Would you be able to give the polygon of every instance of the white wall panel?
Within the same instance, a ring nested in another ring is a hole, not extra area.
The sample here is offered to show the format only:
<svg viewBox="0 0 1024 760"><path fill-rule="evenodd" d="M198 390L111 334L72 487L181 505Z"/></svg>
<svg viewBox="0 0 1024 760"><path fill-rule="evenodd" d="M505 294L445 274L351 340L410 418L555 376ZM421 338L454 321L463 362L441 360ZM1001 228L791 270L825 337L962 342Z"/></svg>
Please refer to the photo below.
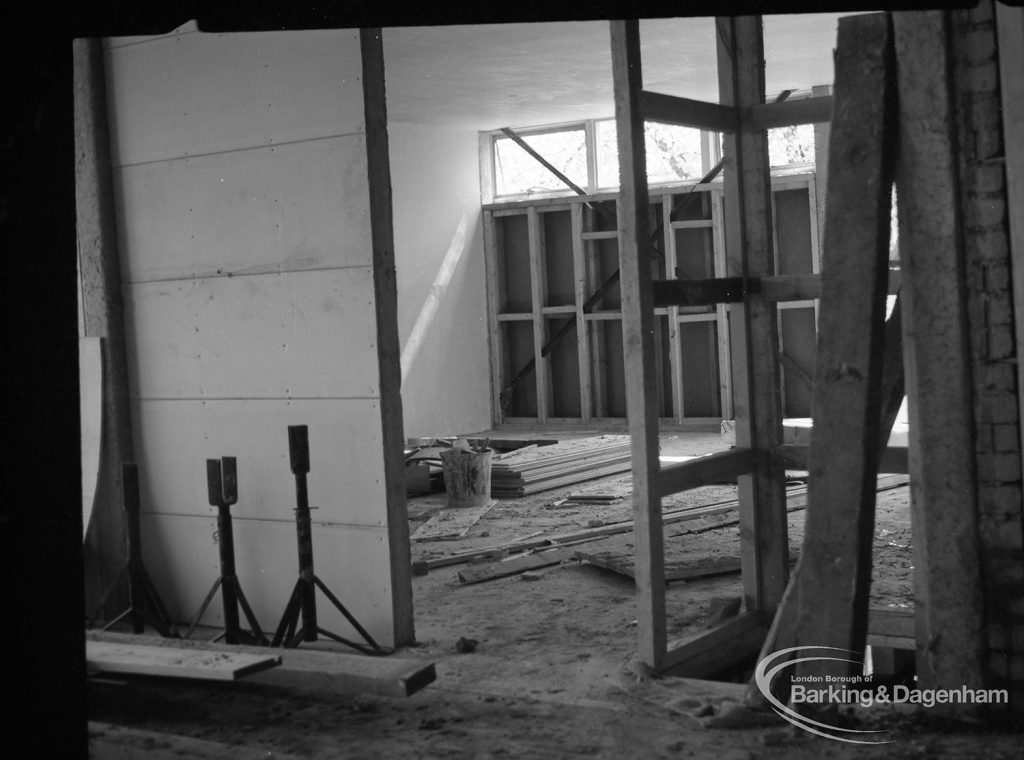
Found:
<svg viewBox="0 0 1024 760"><path fill-rule="evenodd" d="M137 284L127 287L126 320L131 394L138 398L330 398L378 396L378 368L376 356L372 275L369 269L358 268L239 277L227 277Z"/></svg>
<svg viewBox="0 0 1024 760"><path fill-rule="evenodd" d="M243 587L268 634L276 627L298 575L294 517L295 483L288 458L288 425L309 425L311 464L308 479L317 573L384 645L391 645L395 599L391 587L391 551L409 552L407 546L389 548L369 201L359 38L353 30L239 34L183 32L149 39L107 40L106 62L124 288L126 333L136 458L140 467L146 564L176 621L188 621L219 574L215 508L207 504L205 459L231 455L238 459L239 501L233 508L237 569ZM354 639L355 634L322 595L318 609L323 627ZM221 624L219 597L203 622Z"/></svg>
<svg viewBox="0 0 1024 760"><path fill-rule="evenodd" d="M315 523L384 527L386 514L379 403L374 400L347 400L327 399L294 401L227 400L223 401L136 401L132 406L136 459L140 468L142 500L145 511L181 515L216 515L216 508L208 504L205 459L232 456L237 458L239 498L231 513L243 518L294 522L295 480L290 468L287 426L304 424L309 428L310 470L306 480Z"/></svg>
<svg viewBox="0 0 1024 760"><path fill-rule="evenodd" d="M472 132L391 123L389 130L393 192L400 342L402 346L404 419L407 436L448 435L485 429L491 425L489 364L484 277L484 262L480 213L478 135ZM445 380L455 368L459 378L457 387Z"/></svg>
<svg viewBox="0 0 1024 760"><path fill-rule="evenodd" d="M316 573L380 645L392 645L387 533L384 529L313 526L314 569ZM141 522L144 562L173 621L186 623L194 616L219 573L219 546L213 541L216 519L143 513ZM297 547L294 524L236 519L233 524L236 571L243 590L264 632L271 636L278 625L298 576ZM317 594L318 621L323 628L356 641L362 640L319 590ZM204 625L223 626L222 598L219 592L200 622ZM249 629L243 613L239 613L243 628Z"/></svg>
<svg viewBox="0 0 1024 760"><path fill-rule="evenodd" d="M215 274L297 270L370 264L372 259L368 207L366 148L363 134L125 167L115 171L115 185L118 198L120 246L131 253L125 261L124 277L131 282L173 278L201 277Z"/></svg>
<svg viewBox="0 0 1024 760"><path fill-rule="evenodd" d="M108 99L111 108L112 158L116 166L364 131L360 74L361 66L358 33L349 29L261 33L212 34L189 32L121 46L112 41L107 51Z"/></svg>

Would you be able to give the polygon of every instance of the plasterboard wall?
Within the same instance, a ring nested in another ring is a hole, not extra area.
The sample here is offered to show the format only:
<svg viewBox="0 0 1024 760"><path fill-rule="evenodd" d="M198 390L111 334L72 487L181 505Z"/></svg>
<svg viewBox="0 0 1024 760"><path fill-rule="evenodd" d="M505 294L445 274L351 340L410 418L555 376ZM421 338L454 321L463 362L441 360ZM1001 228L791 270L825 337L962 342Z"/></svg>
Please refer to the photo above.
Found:
<svg viewBox="0 0 1024 760"><path fill-rule="evenodd" d="M485 278L479 187L479 160L477 132L390 122L389 127L389 149L391 157L400 339L402 349L404 427L408 436L442 436L486 430L491 424Z"/></svg>
<svg viewBox="0 0 1024 760"><path fill-rule="evenodd" d="M264 629L276 628L297 577L294 480L288 463L288 425L308 425L311 454L309 493L313 507L316 573L381 644L395 643L390 553L409 549L389 546L381 434L381 419L359 37L354 30L219 35L185 31L159 38L106 40L106 60L136 454L142 483L143 541L147 567L175 620L189 620L218 575L215 510L206 499L205 459L223 456L238 458L239 502L233 507L236 563L241 584ZM359 638L324 599L319 606L320 624L341 636ZM202 620L212 626L222 623L219 599Z"/></svg>

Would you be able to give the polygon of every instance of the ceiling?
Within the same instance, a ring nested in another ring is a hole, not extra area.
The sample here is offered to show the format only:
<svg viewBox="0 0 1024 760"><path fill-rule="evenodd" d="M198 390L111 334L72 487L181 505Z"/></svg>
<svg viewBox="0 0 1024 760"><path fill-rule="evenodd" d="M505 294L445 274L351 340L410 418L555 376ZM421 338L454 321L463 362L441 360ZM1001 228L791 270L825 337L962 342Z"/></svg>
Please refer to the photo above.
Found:
<svg viewBox="0 0 1024 760"><path fill-rule="evenodd" d="M612 117L613 113L609 25L601 20L545 23L420 27L390 27L383 30L389 121L406 123L436 125L477 130L546 125L588 118ZM719 100L713 18L668 18L640 20L644 89L713 102ZM764 16L766 87L769 96L784 89L808 90L812 85L831 84L837 19L844 13Z"/></svg>

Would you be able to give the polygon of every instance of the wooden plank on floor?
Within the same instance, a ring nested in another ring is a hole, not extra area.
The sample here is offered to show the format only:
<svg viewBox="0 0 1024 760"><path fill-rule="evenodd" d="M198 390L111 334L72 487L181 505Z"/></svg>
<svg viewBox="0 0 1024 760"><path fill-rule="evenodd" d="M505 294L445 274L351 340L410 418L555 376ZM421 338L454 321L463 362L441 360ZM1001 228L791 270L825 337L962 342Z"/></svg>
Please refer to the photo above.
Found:
<svg viewBox="0 0 1024 760"><path fill-rule="evenodd" d="M478 507L470 507L443 509L433 515L412 534L412 541L427 541L454 540L464 537L494 505L495 501L490 501L486 504Z"/></svg>
<svg viewBox="0 0 1024 760"><path fill-rule="evenodd" d="M132 727L89 721L88 726L88 757L94 760L183 760L222 760L229 757L233 760L297 760L309 756L282 752L265 746L230 744Z"/></svg>
<svg viewBox="0 0 1024 760"><path fill-rule="evenodd" d="M464 563L494 555L528 551L561 545L574 545L634 531L634 520L628 520L593 528L543 537L525 539L432 559L426 561L427 568L432 569ZM662 521L664 526L676 525L681 526L671 531L671 535L681 535L736 524L738 519L734 514L739 504L737 500L727 500L694 507L690 506L664 511ZM806 504L806 486L794 486L787 489L787 512L804 508ZM877 488L878 492L907 485L909 481L904 475L887 475L878 477Z"/></svg>
<svg viewBox="0 0 1024 760"><path fill-rule="evenodd" d="M574 558L574 549L566 547L560 547L521 556L482 566L472 566L459 571L458 576L459 582L465 585L516 575L525 571L559 564L564 561Z"/></svg>
<svg viewBox="0 0 1024 760"><path fill-rule="evenodd" d="M635 533L637 538L636 559L639 653L641 660L650 668L660 669L666 646L665 596L661 502L652 479L659 468L658 415L653 341L654 320L650 262L646 254L649 243L649 203L647 187L639 25L638 20L610 21L610 38L620 176L620 202L618 207L623 339L629 430L633 446L632 461Z"/></svg>
<svg viewBox="0 0 1024 760"><path fill-rule="evenodd" d="M910 421L909 439L915 606L917 618L917 674L921 688L981 688L986 665L983 587L979 562L970 335L966 310L966 284L961 274L964 265L963 232L955 86L951 77L954 55L950 45L949 13L941 11L893 14L897 60L900 128L897 181L904 332L904 360Z"/></svg>
<svg viewBox="0 0 1024 760"><path fill-rule="evenodd" d="M527 539L439 558L426 560L427 569L431 569L463 563L501 553L528 551L561 545L577 544L583 542L600 539L612 535L632 532L634 528L634 520L626 520L618 523L535 539ZM719 515L736 509L738 502L732 500L696 507L690 507L664 512L662 521L664 525L682 521L699 520L709 516Z"/></svg>
<svg viewBox="0 0 1024 760"><path fill-rule="evenodd" d="M664 575L666 582L690 580L717 575L739 572L742 567L739 532L735 529L738 519L720 515L702 518L691 523L682 523L676 530L667 531L664 564ZM627 534L584 544L576 549L576 558L598 567L613 571L630 578L635 578L634 541L632 535ZM687 535L698 532L706 534L699 553L688 549ZM797 533L802 522L801 514L791 514L790 532ZM797 495L790 512L800 512L805 506L804 497ZM794 542L790 548L790 557L797 557L799 546Z"/></svg>
<svg viewBox="0 0 1024 760"><path fill-rule="evenodd" d="M836 55L835 108L831 125L829 199L822 264L823 290L819 310L819 337L816 358L813 405L816 412L808 456L809 501L801 567L797 577L799 604L779 613L797 616L798 643L863 652L867 633L874 522L876 474L878 470L889 244L888 233L892 179L894 122L892 33L885 13L840 19ZM855 670L854 665L814 660L797 664L797 674L815 677Z"/></svg>
<svg viewBox="0 0 1024 760"><path fill-rule="evenodd" d="M737 551L735 556L704 557L682 564L666 564L665 575L666 584L673 581L692 580L719 575L737 573L741 570L741 562ZM575 551L575 557L593 566L609 570L630 578L634 578L634 567L630 553L600 551L599 547Z"/></svg>
<svg viewBox="0 0 1024 760"><path fill-rule="evenodd" d="M89 671L94 672L224 681L234 681L260 671L281 665L281 657L276 655L236 652L225 646L218 650L194 651L124 642L86 641L86 664Z"/></svg>
<svg viewBox="0 0 1024 760"><path fill-rule="evenodd" d="M287 650L269 650L281 656L280 666L247 676L247 681L264 683L282 687L333 694L371 694L395 697L408 697L436 680L436 670L433 662L429 660L392 655L378 657L341 651L301 647ZM218 645L196 640L169 639L99 631L87 631L86 642L137 643L180 651L216 652L224 649ZM242 645L231 645L230 651L267 656L267 648Z"/></svg>

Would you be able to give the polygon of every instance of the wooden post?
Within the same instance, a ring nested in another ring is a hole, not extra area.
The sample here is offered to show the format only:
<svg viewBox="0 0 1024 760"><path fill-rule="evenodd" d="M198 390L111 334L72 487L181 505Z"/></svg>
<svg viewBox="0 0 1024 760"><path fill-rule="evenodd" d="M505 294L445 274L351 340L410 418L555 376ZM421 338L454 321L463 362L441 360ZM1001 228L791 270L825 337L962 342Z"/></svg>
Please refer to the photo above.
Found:
<svg viewBox="0 0 1024 760"><path fill-rule="evenodd" d="M545 424L550 416L551 406L549 367L551 363L549 358L542 355L547 339L546 320L543 312L546 289L545 246L543 222L536 207L531 205L528 210L528 226L529 260L531 289L533 341L535 362L534 377L536 390L537 420L538 424Z"/></svg>
<svg viewBox="0 0 1024 760"><path fill-rule="evenodd" d="M587 298L588 288L586 244L582 237L584 229L584 203L572 203L570 212L571 218L573 267L574 277L575 311L580 390L580 415L582 424L586 425L590 422L593 408L591 355L589 338L583 305Z"/></svg>
<svg viewBox="0 0 1024 760"><path fill-rule="evenodd" d="M909 435L918 680L921 688L980 688L985 668L984 617L977 528L974 425L971 395L971 354L967 324L962 229L954 107L950 77L949 18L946 12L894 13L899 95L900 136L897 178L904 330L906 378L910 421Z"/></svg>
<svg viewBox="0 0 1024 760"><path fill-rule="evenodd" d="M996 2L995 7L998 42L1001 101L1003 117L1004 147L1007 195L1007 209L1021 209L1024 205L1024 80L1019 73L1020 52L1024 47L1024 8ZM1009 234L1011 251L1012 285L1017 351L1018 419L1024 423L1024 395L1020 391L1024 386L1024 213L1009 213ZM1020 424L1020 442L1022 455L1024 455L1024 424Z"/></svg>
<svg viewBox="0 0 1024 760"><path fill-rule="evenodd" d="M639 651L642 662L658 670L666 651L664 559L661 501L654 488L655 476L659 469L658 448L658 417L653 343L654 325L651 266L646 252L650 237L648 227L649 209L641 100L642 84L638 21L610 21L612 65L620 172L620 199L618 209L618 232L623 324L623 342L629 427L632 443L633 498L635 524Z"/></svg>
<svg viewBox="0 0 1024 760"><path fill-rule="evenodd" d="M776 307L759 295L749 295L743 304L730 305L730 331L737 447L754 449L764 454L753 473L739 476L741 554L746 608L773 614L784 592L788 574L787 522L783 471L766 454L783 440ZM737 133L724 135L724 214L727 276L766 277L775 274L771 209L769 164L766 132L743 121ZM716 19L720 103L743 109L765 102L763 37L761 17L723 17Z"/></svg>
<svg viewBox="0 0 1024 760"><path fill-rule="evenodd" d="M594 418L608 417L608 382L604 347L606 324L584 318L580 336L590 344L591 392ZM584 293L589 294L596 293L605 277L601 264L601 256L598 241L587 239L584 243L585 264L586 272ZM592 208L583 206L583 227L585 232L593 231L597 215ZM600 305L600 299L595 306Z"/></svg>
<svg viewBox="0 0 1024 760"><path fill-rule="evenodd" d="M95 505L85 539L86 608L91 615L125 560L125 538L121 496L121 463L134 461L124 329L122 291L112 174L102 43L99 39L78 39L73 42L76 215L76 228L78 245L81 336L103 338L103 442ZM118 612L129 604L125 589L113 590L101 615Z"/></svg>
<svg viewBox="0 0 1024 760"><path fill-rule="evenodd" d="M683 358L679 322L679 306L672 306L668 308L670 360L672 385L671 393L675 423L682 424L684 417L684 394L682 376ZM676 276L676 269L678 265L678 256L676 242L676 233L672 226L673 196L665 195L661 204L663 236L665 249L666 277L670 279Z"/></svg>
<svg viewBox="0 0 1024 760"><path fill-rule="evenodd" d="M890 21L884 13L840 19L837 42L835 96L829 152L830 174L822 267L823 279L813 401L814 415L808 466L810 479L797 613L799 644L834 647L862 653L866 645L877 473L879 460L886 294L888 287L888 239L894 118L893 61ZM839 673L857 674L856 665L817 661L801 663L797 672L817 676Z"/></svg>
<svg viewBox="0 0 1024 760"><path fill-rule="evenodd" d="M410 549L406 500L402 401L400 393L401 366L397 319L397 292L392 217L392 198L388 144L384 60L380 28L360 30L371 230L377 343L384 470L387 504L387 525L389 546L394 646L402 646L414 642L414 631Z"/></svg>
<svg viewBox="0 0 1024 760"><path fill-rule="evenodd" d="M492 423L499 424L503 423L504 413L501 407L500 391L504 386L504 376L502 359L505 349L497 314L502 309L498 255L502 243L493 212L485 210L482 215L483 221L484 251L486 262L486 288L488 308L488 334L490 367Z"/></svg>
<svg viewBox="0 0 1024 760"><path fill-rule="evenodd" d="M815 221L819 241L824 239L824 229L825 211L827 202L828 158L828 146L830 137L830 121L814 123L815 167L816 201ZM832 85L819 85L812 87L812 97L832 96Z"/></svg>
<svg viewBox="0 0 1024 760"><path fill-rule="evenodd" d="M728 314L729 307L725 304L716 304L716 326L719 370L719 389L722 419L732 421L734 417L733 402L733 382L731 360L731 344L729 335ZM721 191L716 190L709 192L711 202L715 256L714 277L725 277L727 272L723 224L723 200Z"/></svg>

